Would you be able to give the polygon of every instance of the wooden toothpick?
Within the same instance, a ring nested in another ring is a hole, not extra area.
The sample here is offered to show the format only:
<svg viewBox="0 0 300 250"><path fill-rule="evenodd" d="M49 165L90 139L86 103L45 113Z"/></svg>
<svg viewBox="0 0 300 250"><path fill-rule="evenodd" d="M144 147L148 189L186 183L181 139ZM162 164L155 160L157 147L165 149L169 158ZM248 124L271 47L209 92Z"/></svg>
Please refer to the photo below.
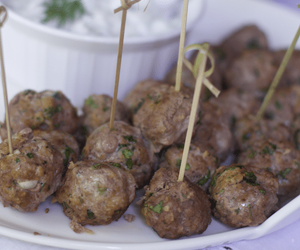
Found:
<svg viewBox="0 0 300 250"><path fill-rule="evenodd" d="M188 128L184 146L183 152L180 169L178 179L179 182L183 180L190 146L196 115L198 104L201 92L202 84L206 82L210 90L212 90L213 94L217 96L219 95L220 91L215 88L206 78L211 75L214 69L214 60L212 54L209 50L209 43L205 43L202 45L197 44L188 46L184 51L185 52L192 49L198 49L199 53L195 61L194 66L185 58L184 61L185 65L193 72L193 74L197 72L196 84L195 88L190 116ZM204 72L206 66L207 56L211 61L212 67L208 71Z"/></svg>
<svg viewBox="0 0 300 250"><path fill-rule="evenodd" d="M9 149L9 153L12 154L13 152L12 139L10 121L10 117L8 107L7 87L6 82L6 77L5 72L3 55L2 42L1 27L2 29L3 25L7 18L7 11L5 7L4 6L0 6L0 56L2 81L4 100L5 106L5 110L6 116L5 114L7 132L8 138Z"/></svg>
<svg viewBox="0 0 300 250"><path fill-rule="evenodd" d="M183 7L182 20L181 29L180 40L178 56L177 67L176 72L176 76L175 91L179 92L181 87L182 70L184 53L184 48L186 31L186 27L188 10L188 6L189 0L184 0Z"/></svg>
<svg viewBox="0 0 300 250"><path fill-rule="evenodd" d="M122 10L122 18L120 32L119 44L118 49L118 53L116 70L115 83L114 94L112 102L111 114L110 119L110 123L109 125L110 129L113 129L114 123L115 114L117 102L117 98L119 82L120 77L121 63L123 50L124 36L125 32L125 28L127 13L127 9L128 9L134 4L140 1L141 0L135 0L130 2L127 0L121 0L121 4L122 6L114 10L114 14Z"/></svg>
<svg viewBox="0 0 300 250"><path fill-rule="evenodd" d="M284 57L276 74L270 86L268 91L260 108L256 116L256 120L259 121L260 121L272 97L280 80L285 69L290 59L293 52L298 39L300 35L300 25L299 27L290 46L286 52ZM300 4L298 7L300 8Z"/></svg>

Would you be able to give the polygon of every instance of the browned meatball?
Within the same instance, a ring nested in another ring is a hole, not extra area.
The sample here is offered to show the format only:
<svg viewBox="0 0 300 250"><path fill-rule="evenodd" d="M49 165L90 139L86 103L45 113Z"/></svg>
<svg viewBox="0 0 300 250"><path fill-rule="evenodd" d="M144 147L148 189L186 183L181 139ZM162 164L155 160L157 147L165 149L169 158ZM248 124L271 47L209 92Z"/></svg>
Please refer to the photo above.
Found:
<svg viewBox="0 0 300 250"><path fill-rule="evenodd" d="M203 104L201 109L203 113L204 117L202 119L203 123L213 122L217 119L224 122L231 127L234 127L235 122L240 119L246 115L251 114L256 114L260 106L262 99L253 92L247 91L243 91L236 88L232 88L222 92L218 98L211 98L208 102Z"/></svg>
<svg viewBox="0 0 300 250"><path fill-rule="evenodd" d="M215 171L217 167L217 159L206 150L202 150L194 144L191 144L185 170L185 177L191 182L200 186L205 190L208 188L210 181L211 177ZM179 144L171 147L166 151L165 155L165 159L171 167L179 169L181 165L181 161L183 153L183 149L184 145L183 144Z"/></svg>
<svg viewBox="0 0 300 250"><path fill-rule="evenodd" d="M280 82L280 86L288 86L296 84L300 85L300 73L299 69L300 61L300 51L298 50L294 50L292 55L281 78ZM275 58L276 64L280 65L284 56L286 52L286 50L282 50L275 52Z"/></svg>
<svg viewBox="0 0 300 250"><path fill-rule="evenodd" d="M213 155L217 157L217 162L220 163L224 161L228 156L229 154L233 153L234 149L234 139L231 131L228 125L221 121L219 121L218 117L215 117L215 121L210 123L200 123L193 138L192 142L196 145L200 146L207 148L208 152Z"/></svg>
<svg viewBox="0 0 300 250"><path fill-rule="evenodd" d="M242 27L242 28L236 31L225 39L220 46L215 46L213 50L215 55L217 56L217 62L220 66L223 71L224 71L234 58L239 55L242 51L246 50L259 49L267 49L268 45L267 40L265 35L257 26L253 25Z"/></svg>
<svg viewBox="0 0 300 250"><path fill-rule="evenodd" d="M173 86L165 84L161 84L158 86L152 87L151 94L148 94L143 104L133 117L133 124L141 129L143 136L149 140L152 148L155 153L159 152L163 147L171 145L179 139L181 135L186 133L188 126L192 102L192 92L186 88L181 88L180 92L176 92Z"/></svg>
<svg viewBox="0 0 300 250"><path fill-rule="evenodd" d="M265 92L268 88L274 77L278 68L274 61L274 55L272 52L265 50L253 50L247 51L246 49L240 56L236 57L226 71L225 76L226 84L230 87L234 87L238 88L242 90L251 91L260 91L263 97Z"/></svg>
<svg viewBox="0 0 300 250"><path fill-rule="evenodd" d="M95 129L104 124L110 121L110 117L112 104L112 98L107 95L97 95L93 94L86 99L83 108L84 117L83 118L83 122L82 126L85 126L86 136L89 136ZM117 102L116 110L115 115L115 120L120 120L128 122L128 116L127 111L125 107L121 102Z"/></svg>
<svg viewBox="0 0 300 250"><path fill-rule="evenodd" d="M276 204L278 200L276 194L278 187L278 182L273 174L264 169L257 168L250 165L240 165L234 164L228 167L222 166L215 171L210 189L211 198L215 201L215 206L212 212L214 216L227 225L234 227L256 226L263 222L274 212Z"/></svg>
<svg viewBox="0 0 300 250"><path fill-rule="evenodd" d="M115 121L113 130L109 129L109 124L105 124L98 128L88 137L87 142L82 152L83 158L86 159L98 159L102 161L112 162L125 168L133 175L139 188L143 187L144 185L148 183L152 175L155 159L153 152L151 152L149 147L143 139L140 129L131 126L121 121Z"/></svg>
<svg viewBox="0 0 300 250"><path fill-rule="evenodd" d="M182 71L182 77L181 79L182 85L191 89L194 90L196 82L196 79L191 71L183 64ZM215 87L221 91L222 89L222 77L221 72L218 66L218 64L216 64L213 71L212 75L208 77L208 79ZM176 78L177 64L173 66L173 67L167 74L165 77L165 81L175 86ZM201 100L206 101L210 99L213 96L209 89L204 86L203 85L201 92ZM193 53L193 54L190 61L194 64L194 62L199 52L197 51ZM207 68L208 70L211 66L210 61L208 61L207 64Z"/></svg>
<svg viewBox="0 0 300 250"><path fill-rule="evenodd" d="M266 169L273 173L278 179L279 185L278 195L288 198L300 194L300 152L295 149L291 143L287 141L283 141L267 140L261 139L254 142L243 152L239 155L239 162L242 164L250 164L259 168Z"/></svg>
<svg viewBox="0 0 300 250"><path fill-rule="evenodd" d="M4 206L9 206L23 212L31 212L36 211L40 203L44 201L49 196L62 184L63 164L63 158L61 153L45 140L39 137L35 137L30 128L26 128L17 133L13 137L13 154L9 154L7 139L0 144L0 199Z"/></svg>
<svg viewBox="0 0 300 250"><path fill-rule="evenodd" d="M56 193L54 202L55 200L62 204L65 215L73 221L70 224L71 228L76 232L81 232L75 229L80 229L80 225L105 225L109 224L113 221L119 219L127 209L135 197L135 182L133 176L126 170L117 166L113 163L108 163L91 160L86 161L80 161L75 164L71 163L65 177L65 183Z"/></svg>
<svg viewBox="0 0 300 250"><path fill-rule="evenodd" d="M199 234L205 231L211 221L211 214L210 203L207 195L201 188L185 179L181 182L177 182L178 176L178 171L173 168L167 168L161 167L155 174L151 181L149 186L146 190L143 202L141 206L141 212L145 217L147 225L153 228L158 234L162 238L174 239L195 234Z"/></svg>
<svg viewBox="0 0 300 250"><path fill-rule="evenodd" d="M278 123L274 128L269 120L263 118L258 123L255 116L250 115L244 117L236 122L234 132L234 136L240 150L246 150L248 146L252 144L254 141L264 139L262 138L270 139L274 139L280 141L287 140L290 136L290 129L283 124Z"/></svg>
<svg viewBox="0 0 300 250"><path fill-rule="evenodd" d="M40 137L46 140L52 145L59 151L60 151L63 157L63 162L66 169L70 161L76 162L79 156L79 146L75 138L71 135L61 131L53 130L55 131L50 131L34 130L33 132L35 137Z"/></svg>
<svg viewBox="0 0 300 250"><path fill-rule="evenodd" d="M71 134L76 131L78 124L78 119L76 110L62 92L58 91L51 91L49 90L38 93L32 90L26 90L16 95L10 102L9 107L12 133L16 133L24 128L29 127L33 129L37 129L49 131L54 130L60 130ZM1 128L1 135L2 139L7 138L7 133L5 128Z"/></svg>
<svg viewBox="0 0 300 250"><path fill-rule="evenodd" d="M162 82L152 79L148 79L143 81L142 81L135 85L134 87L127 95L124 99L123 102L127 109L131 111L131 117L134 113L135 115L144 103L147 97L147 95L152 96L152 92L156 93L151 90L162 84Z"/></svg>

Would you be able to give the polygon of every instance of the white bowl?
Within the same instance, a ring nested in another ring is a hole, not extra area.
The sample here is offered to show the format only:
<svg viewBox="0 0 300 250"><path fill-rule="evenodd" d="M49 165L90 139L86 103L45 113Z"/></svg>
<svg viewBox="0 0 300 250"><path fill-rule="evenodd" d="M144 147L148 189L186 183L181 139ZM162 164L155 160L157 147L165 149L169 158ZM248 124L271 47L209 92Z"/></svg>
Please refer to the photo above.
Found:
<svg viewBox="0 0 300 250"><path fill-rule="evenodd" d="M8 83L17 86L11 91L16 92L29 88L40 91L45 89L62 90L75 106L79 107L83 104L83 100L93 93L104 93L112 96L114 87L117 56L119 38L85 36L67 32L36 23L24 18L8 8L8 19L3 28L3 37L5 64L8 79ZM138 82L150 77L158 79L162 78L177 58L179 41L180 27L178 29L165 34L153 36L125 38L119 88L118 99L123 99L129 89ZM191 28L203 9L203 0L198 0L190 1L189 12L194 17L189 19L187 30ZM6 0L1 0L4 4Z"/></svg>

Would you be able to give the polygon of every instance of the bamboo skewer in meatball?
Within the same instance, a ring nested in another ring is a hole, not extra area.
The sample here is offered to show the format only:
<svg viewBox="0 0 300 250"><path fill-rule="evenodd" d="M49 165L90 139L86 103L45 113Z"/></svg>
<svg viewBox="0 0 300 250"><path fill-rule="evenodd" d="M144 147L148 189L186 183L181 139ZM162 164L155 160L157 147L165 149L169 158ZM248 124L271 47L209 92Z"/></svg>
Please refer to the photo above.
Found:
<svg viewBox="0 0 300 250"><path fill-rule="evenodd" d="M141 208L141 212L145 217L147 225L151 226L158 234L162 238L174 239L185 236L189 236L195 234L199 234L205 231L211 221L211 216L210 203L207 194L198 186L190 182L186 179L180 182L177 181L178 177L178 170L170 167L166 168L162 166L160 168L155 174L146 190L145 195L142 200Z"/></svg>
<svg viewBox="0 0 300 250"><path fill-rule="evenodd" d="M265 221L276 209L276 204L278 200L276 195L278 188L278 182L272 173L268 172L267 170L254 167L256 165L242 165L234 164L228 167L222 166L217 170L212 178L210 189L210 194L213 201L214 202L213 215L227 225L234 227L256 226Z"/></svg>

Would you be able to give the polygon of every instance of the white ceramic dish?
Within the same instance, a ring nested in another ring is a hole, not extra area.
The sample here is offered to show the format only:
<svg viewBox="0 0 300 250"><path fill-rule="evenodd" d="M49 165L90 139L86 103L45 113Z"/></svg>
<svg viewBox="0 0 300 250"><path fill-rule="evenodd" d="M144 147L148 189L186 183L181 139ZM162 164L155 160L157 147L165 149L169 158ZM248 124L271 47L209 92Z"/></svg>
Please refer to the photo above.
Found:
<svg viewBox="0 0 300 250"><path fill-rule="evenodd" d="M11 83L21 90L30 88L39 91L46 89L63 91L75 106L79 107L83 106L83 100L91 94L98 93L113 95L119 37L100 37L80 35L56 29L28 20L8 9L8 19L3 28L3 41L6 71ZM179 43L180 28L163 34L141 37L125 37L118 98L123 99L128 89L132 88L136 83L150 77L162 78L174 63L177 57ZM187 30L191 28L194 22L203 10L203 0L191 0L189 5L192 16L188 21ZM9 2L9 0L1 0L0 2Z"/></svg>
<svg viewBox="0 0 300 250"><path fill-rule="evenodd" d="M65 248L86 250L91 249L106 250L110 249L131 250L148 250L152 249L163 250L198 249L222 244L244 239L254 239L270 233L286 226L300 218L300 196L298 196L274 214L259 226L239 229L232 229L213 219L212 223L202 235L197 235L176 240L168 240L159 238L155 232L145 224L137 205L132 204L126 213L134 214L136 218L135 222L129 223L122 218L118 221L106 226L87 227L94 231L96 235L76 234L68 227L70 220L63 214L61 205L55 204L50 204L50 198L40 206L37 212L24 214L9 208L0 207L0 234L9 237L40 244ZM271 4L266 1L236 0L207 0L206 14L202 17L191 38L193 40L217 42L234 29L246 24L255 23L264 30L269 37L272 48L288 47L300 23L300 16L290 11ZM50 212L46 215L45 208L50 208ZM34 235L34 231L39 233L42 235Z"/></svg>

